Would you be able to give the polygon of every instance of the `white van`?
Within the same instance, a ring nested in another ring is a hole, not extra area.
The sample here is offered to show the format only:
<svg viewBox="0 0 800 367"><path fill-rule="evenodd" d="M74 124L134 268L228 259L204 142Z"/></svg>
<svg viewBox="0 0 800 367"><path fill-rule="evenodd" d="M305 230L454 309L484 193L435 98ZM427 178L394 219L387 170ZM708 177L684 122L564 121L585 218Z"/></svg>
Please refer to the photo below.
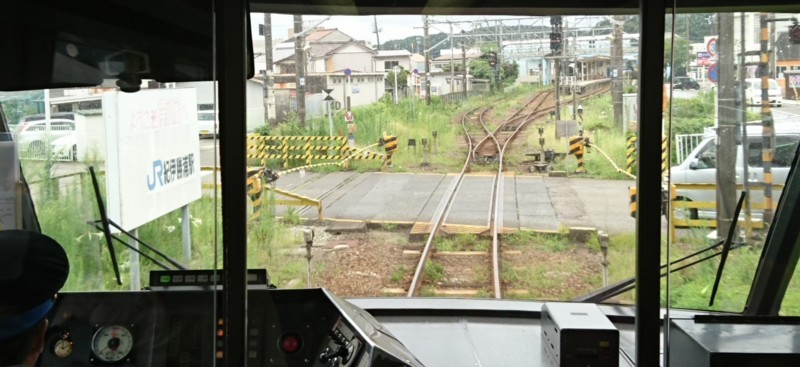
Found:
<svg viewBox="0 0 800 367"><path fill-rule="evenodd" d="M670 174L672 183L716 183L716 132L712 129L707 129L705 137L681 164L672 167ZM800 124L776 124L776 142L772 164L773 184L782 184L786 181L800 138ZM763 168L761 160L761 150L763 139L760 125L752 126L748 127L748 181L755 183L763 182ZM716 202L716 192L712 190L677 190L677 200ZM675 214L677 219L715 218L715 213L714 209L700 210L696 209L680 210L676 209ZM744 155L742 145L737 144L736 173L737 184L742 184ZM749 195L752 204L763 202L763 190L757 190L753 189ZM773 200L776 204L781 194L781 190L773 190ZM754 211L754 216L761 216Z"/></svg>
<svg viewBox="0 0 800 367"><path fill-rule="evenodd" d="M746 81L746 94L747 102L751 105L760 105L762 100L761 95L762 91L761 86L762 82L760 78L748 78ZM781 88L775 79L769 79L769 88L768 93L770 105L780 107L782 106L783 97Z"/></svg>
<svg viewBox="0 0 800 367"><path fill-rule="evenodd" d="M218 121L214 110L200 110L198 112L197 125L198 129L198 133L200 137L204 137L209 136L214 137L218 135Z"/></svg>

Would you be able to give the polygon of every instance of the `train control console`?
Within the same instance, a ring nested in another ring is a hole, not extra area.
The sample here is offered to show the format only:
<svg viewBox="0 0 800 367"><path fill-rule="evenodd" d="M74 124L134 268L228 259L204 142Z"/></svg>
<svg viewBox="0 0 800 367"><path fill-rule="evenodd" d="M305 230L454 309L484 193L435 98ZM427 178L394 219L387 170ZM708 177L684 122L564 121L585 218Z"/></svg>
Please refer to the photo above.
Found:
<svg viewBox="0 0 800 367"><path fill-rule="evenodd" d="M225 332L223 320L217 318L220 295L219 291L193 289L131 292L78 293L60 293L50 319L45 348L39 360L39 366L96 366L153 367L214 366L216 358L225 357L221 342ZM312 366L316 367L415 366L422 365L397 339L368 313L323 289L280 290L263 288L248 290L248 364L254 366Z"/></svg>

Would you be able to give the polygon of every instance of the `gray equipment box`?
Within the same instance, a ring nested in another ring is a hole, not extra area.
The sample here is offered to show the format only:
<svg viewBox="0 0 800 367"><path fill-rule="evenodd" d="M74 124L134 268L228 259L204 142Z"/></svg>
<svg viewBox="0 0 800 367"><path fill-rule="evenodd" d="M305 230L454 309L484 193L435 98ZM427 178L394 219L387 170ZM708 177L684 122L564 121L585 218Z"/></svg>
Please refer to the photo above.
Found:
<svg viewBox="0 0 800 367"><path fill-rule="evenodd" d="M544 351L557 366L566 367L619 367L619 333L616 328L596 305L585 303L548 303L543 304L541 318L542 340L542 347Z"/></svg>
<svg viewBox="0 0 800 367"><path fill-rule="evenodd" d="M669 354L671 366L692 367L719 367L723 366L752 367L759 367L763 366L778 367L800 366L800 319L795 317L776 317L756 318L740 316L696 316L692 319L670 319L670 341Z"/></svg>

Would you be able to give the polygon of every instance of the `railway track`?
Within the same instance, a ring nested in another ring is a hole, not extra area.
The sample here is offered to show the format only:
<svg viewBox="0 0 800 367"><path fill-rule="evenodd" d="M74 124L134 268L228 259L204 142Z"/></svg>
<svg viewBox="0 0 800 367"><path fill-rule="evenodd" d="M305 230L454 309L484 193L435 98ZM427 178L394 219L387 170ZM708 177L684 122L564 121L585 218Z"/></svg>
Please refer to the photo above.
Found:
<svg viewBox="0 0 800 367"><path fill-rule="evenodd" d="M428 237L423 248L407 293L408 298L419 296L424 283L427 271L426 265L434 254L441 257L452 257L459 260L448 261L453 267L442 270L452 274L478 274L491 273L490 277L478 276L476 281L442 285L451 289L440 293L461 296L479 295L483 292L497 299L503 298L502 283L500 277L500 268L501 246L499 233L503 226L504 153L521 130L530 122L548 115L555 107L554 91L546 91L538 94L491 132L484 118L489 108L471 110L462 117L462 126L468 149L468 153L461 171L448 187L433 216ZM471 163L489 161L497 162L498 166L493 178L488 224L491 240L491 245L488 251L437 252L434 246L434 238L445 223L466 174L469 170ZM601 90L582 97L587 98L603 93L608 90ZM476 124L481 129L475 129Z"/></svg>

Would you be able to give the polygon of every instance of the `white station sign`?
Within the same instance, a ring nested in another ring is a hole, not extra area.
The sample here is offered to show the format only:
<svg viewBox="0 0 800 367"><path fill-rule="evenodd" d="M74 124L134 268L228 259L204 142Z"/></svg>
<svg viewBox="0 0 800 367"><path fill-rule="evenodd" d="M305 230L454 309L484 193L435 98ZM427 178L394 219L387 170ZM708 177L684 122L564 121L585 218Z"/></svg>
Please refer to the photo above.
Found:
<svg viewBox="0 0 800 367"><path fill-rule="evenodd" d="M175 89L142 90L136 93L111 92L103 94L103 113L106 124L107 138L107 162L108 214L110 219L116 222L125 230L131 230L201 198L199 142L197 126L197 105L196 92L193 88Z"/></svg>

